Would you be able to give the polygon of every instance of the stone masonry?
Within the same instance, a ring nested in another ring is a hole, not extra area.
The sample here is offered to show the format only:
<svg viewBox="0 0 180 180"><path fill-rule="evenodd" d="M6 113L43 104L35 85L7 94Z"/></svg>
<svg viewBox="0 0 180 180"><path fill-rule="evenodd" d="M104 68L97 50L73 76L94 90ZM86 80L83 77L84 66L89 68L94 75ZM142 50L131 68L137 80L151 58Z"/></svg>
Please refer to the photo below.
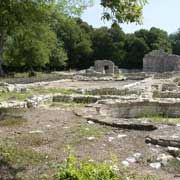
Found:
<svg viewBox="0 0 180 180"><path fill-rule="evenodd" d="M180 56L175 55L166 53L164 51L160 50L154 50L148 54L146 54L143 60L143 71L146 72L156 72L161 73L165 72L180 71Z"/></svg>
<svg viewBox="0 0 180 180"><path fill-rule="evenodd" d="M99 72L103 74L111 74L118 73L119 71L118 67L116 66L115 65L112 61L106 60L97 60L95 61L94 70L97 72Z"/></svg>

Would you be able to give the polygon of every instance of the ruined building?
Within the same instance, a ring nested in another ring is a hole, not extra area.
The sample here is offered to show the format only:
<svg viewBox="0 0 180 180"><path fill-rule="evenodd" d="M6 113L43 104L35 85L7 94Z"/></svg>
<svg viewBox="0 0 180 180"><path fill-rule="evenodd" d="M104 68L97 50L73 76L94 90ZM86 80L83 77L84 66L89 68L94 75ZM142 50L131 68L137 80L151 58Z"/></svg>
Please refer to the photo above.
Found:
<svg viewBox="0 0 180 180"><path fill-rule="evenodd" d="M111 74L118 73L119 71L118 67L116 66L115 65L112 61L108 60L96 60L94 66L94 70L97 72L99 72L103 74Z"/></svg>
<svg viewBox="0 0 180 180"><path fill-rule="evenodd" d="M165 72L180 71L180 56L175 55L166 53L164 51L160 50L153 50L153 51L145 55L144 59L143 60L143 71L146 72L156 72L161 73Z"/></svg>

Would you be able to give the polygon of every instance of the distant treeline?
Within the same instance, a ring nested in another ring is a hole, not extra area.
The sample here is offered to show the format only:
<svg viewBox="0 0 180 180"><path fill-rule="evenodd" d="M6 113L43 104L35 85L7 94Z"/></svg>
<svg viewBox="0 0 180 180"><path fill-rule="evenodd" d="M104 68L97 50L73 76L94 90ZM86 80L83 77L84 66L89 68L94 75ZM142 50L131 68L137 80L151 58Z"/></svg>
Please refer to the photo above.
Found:
<svg viewBox="0 0 180 180"><path fill-rule="evenodd" d="M26 29L18 28L6 39L3 57L4 60L3 65L5 71L15 71L48 70L48 71L70 69L83 69L88 68L93 65L95 60L107 59L112 61L121 68L142 68L142 60L145 54L155 49L162 49L168 52L180 55L180 28L176 33L169 35L166 31L153 27L149 30L142 29L130 34L126 34L117 23L112 24L111 28L104 27L98 28L94 28L81 20L80 18L72 18L63 16L57 18L48 26L36 24L33 31Z"/></svg>

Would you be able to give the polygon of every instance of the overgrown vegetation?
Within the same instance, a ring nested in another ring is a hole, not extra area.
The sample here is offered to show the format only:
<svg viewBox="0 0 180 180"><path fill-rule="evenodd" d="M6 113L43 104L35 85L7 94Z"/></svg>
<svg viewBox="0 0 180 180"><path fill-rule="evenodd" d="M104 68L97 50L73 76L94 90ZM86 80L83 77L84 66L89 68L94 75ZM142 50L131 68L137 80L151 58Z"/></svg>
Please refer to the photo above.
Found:
<svg viewBox="0 0 180 180"><path fill-rule="evenodd" d="M90 0L84 1L80 0L72 1L48 1L47 4L44 0L40 3L37 1L30 1L24 6L24 1L7 1L3 0L3 5L0 12L6 12L5 15L1 13L2 19L2 24L0 24L0 33L1 49L0 53L3 60L3 66L6 72L15 71L30 71L32 76L34 70L47 71L67 69L81 69L88 68L93 64L96 59L109 59L115 62L119 67L128 68L142 68L142 60L145 54L154 49L163 49L167 52L173 52L180 55L179 36L180 32L179 31L169 36L167 32L158 28L153 27L149 30L141 29L132 34L126 34L115 20L110 28L104 27L98 28L94 28L79 18L74 18L73 15L80 15L84 9L91 5ZM114 13L110 15L106 10L103 17L110 20L114 17L118 21L127 21L129 22L138 21L141 15L143 5L138 3L141 1L133 0L131 4L127 1L110 1L102 0L101 5ZM22 22L22 19L18 17L22 16L27 20ZM12 23L6 24L6 18ZM133 11L126 11L128 7ZM21 12L16 12L18 8ZM146 0L142 0L144 4Z"/></svg>
<svg viewBox="0 0 180 180"><path fill-rule="evenodd" d="M69 156L64 164L60 164L58 167L58 172L55 177L55 180L156 180L155 178L150 176L139 178L137 179L135 175L129 175L127 170L119 167L116 161L108 162L98 162L91 160L84 161L78 162L74 154L70 153Z"/></svg>
<svg viewBox="0 0 180 180"><path fill-rule="evenodd" d="M22 110L13 109L15 110L9 109L0 109L0 127L5 126L10 127L14 127L22 125L27 122L27 119L23 118L20 114Z"/></svg>
<svg viewBox="0 0 180 180"><path fill-rule="evenodd" d="M89 143L92 140L97 140L107 133L111 131L111 129L107 127L103 127L95 125L83 125L75 127L69 129L67 133L68 133L69 138L68 138L66 143L67 145L71 145L74 146L79 144L85 141L86 142L88 142L88 138L90 140Z"/></svg>
<svg viewBox="0 0 180 180"><path fill-rule="evenodd" d="M169 124L167 123L172 124L180 124L180 118L170 118L164 115L165 116L161 115L156 115L158 116L148 116L144 118L153 122L162 123L166 123Z"/></svg>
<svg viewBox="0 0 180 180"><path fill-rule="evenodd" d="M180 174L180 161L176 159L174 159L170 161L169 162L167 166L168 167L165 167L166 170L172 173L179 174Z"/></svg>
<svg viewBox="0 0 180 180"><path fill-rule="evenodd" d="M39 153L35 151L30 148L24 147L26 146L21 146L14 143L2 142L0 144L0 153L5 159L5 160L11 164L12 164L17 167L28 167L29 165L33 165L37 164L41 162L45 162L46 160L46 155Z"/></svg>
<svg viewBox="0 0 180 180"><path fill-rule="evenodd" d="M77 103L73 102L52 102L54 103L47 104L51 107L56 107L71 108L78 108L81 107L79 108L84 107L88 104Z"/></svg>
<svg viewBox="0 0 180 180"><path fill-rule="evenodd" d="M74 90L61 88L51 88L35 87L30 87L32 88L28 88L30 89L24 92L15 92L17 91L2 93L0 95L0 101L13 100L24 100L29 97L35 95L41 95L52 94L56 94L56 93L68 95L73 94L77 94L78 92Z"/></svg>

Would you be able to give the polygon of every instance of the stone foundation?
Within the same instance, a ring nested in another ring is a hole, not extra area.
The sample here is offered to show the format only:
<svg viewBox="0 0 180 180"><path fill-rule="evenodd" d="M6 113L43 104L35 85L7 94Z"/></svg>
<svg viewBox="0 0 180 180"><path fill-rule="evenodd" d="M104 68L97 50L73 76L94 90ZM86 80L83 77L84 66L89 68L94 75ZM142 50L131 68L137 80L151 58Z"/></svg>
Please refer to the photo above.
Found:
<svg viewBox="0 0 180 180"><path fill-rule="evenodd" d="M176 102L166 101L162 102L154 101L144 101L146 100L138 101L108 101L104 100L97 103L99 104L95 106L97 110L97 112L104 116L108 116L116 118L137 118L149 116L153 116L162 115L173 118L180 117L180 110L179 112L180 106L180 101Z"/></svg>

